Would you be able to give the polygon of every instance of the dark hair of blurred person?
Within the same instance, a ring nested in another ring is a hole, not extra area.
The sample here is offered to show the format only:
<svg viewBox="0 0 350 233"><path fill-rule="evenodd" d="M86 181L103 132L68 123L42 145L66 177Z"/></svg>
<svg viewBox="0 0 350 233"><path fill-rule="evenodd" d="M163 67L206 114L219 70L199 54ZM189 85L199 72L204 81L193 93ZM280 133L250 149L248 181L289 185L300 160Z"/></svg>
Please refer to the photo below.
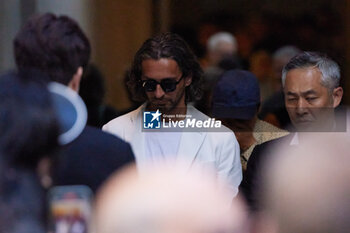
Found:
<svg viewBox="0 0 350 233"><path fill-rule="evenodd" d="M79 90L79 85L80 77L77 77L79 80L71 79L77 72L81 72L87 66L90 56L90 44L88 39L75 21L66 16L56 16L50 13L45 14L32 17L26 23L16 36L14 43L14 48L16 64L19 69L26 68L35 68L45 73L49 76L51 81L55 81L69 86L73 89L78 88ZM81 70L77 69L81 67Z"/></svg>
<svg viewBox="0 0 350 233"><path fill-rule="evenodd" d="M45 213L44 190L41 185L37 170L41 161L45 158L53 159L58 149L58 142L59 128L57 119L51 100L50 94L43 83L32 81L39 77L40 73L29 71L17 73L10 73L0 77L0 162L0 233L44 232Z"/></svg>
<svg viewBox="0 0 350 233"><path fill-rule="evenodd" d="M119 115L117 110L110 106L104 103L105 91L106 93L104 76L103 75L96 65L91 64L87 67L86 71L81 80L80 86L79 93L86 105L88 113L88 117L87 124L93 126L100 128L105 124Z"/></svg>
<svg viewBox="0 0 350 233"><path fill-rule="evenodd" d="M141 64L144 60L149 59L160 60L158 59L165 58L175 60L179 67L183 77L191 77L192 81L190 85L185 88L185 103L197 100L201 97L202 91L201 86L202 74L203 72L194 54L185 41L179 36L173 33L165 33L158 36L153 37L145 41L142 46L135 55L130 74L128 86L135 101L146 101L147 97L144 89L141 84L142 68Z"/></svg>
<svg viewBox="0 0 350 233"><path fill-rule="evenodd" d="M0 171L0 233L45 233L45 225L46 219L45 210L45 193L34 171L16 167L14 167L3 161L1 153L0 154L1 160Z"/></svg>
<svg viewBox="0 0 350 233"><path fill-rule="evenodd" d="M42 83L34 81L37 77L41 75L37 72L27 70L18 74L12 73L2 76L0 80L0 109L1 113L0 128L1 136L0 143L0 147L6 161L14 165L23 167L34 168L42 157L52 154L58 146L57 138L59 133L58 125L55 113L50 100L50 93L46 90L46 86Z"/></svg>

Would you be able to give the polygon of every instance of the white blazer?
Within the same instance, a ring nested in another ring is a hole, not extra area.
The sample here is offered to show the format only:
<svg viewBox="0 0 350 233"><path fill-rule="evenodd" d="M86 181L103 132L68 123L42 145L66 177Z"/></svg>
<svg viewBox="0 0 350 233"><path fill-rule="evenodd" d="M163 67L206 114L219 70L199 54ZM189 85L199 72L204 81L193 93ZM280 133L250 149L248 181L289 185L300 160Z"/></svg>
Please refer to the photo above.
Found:
<svg viewBox="0 0 350 233"><path fill-rule="evenodd" d="M221 132L205 132L201 131L193 132L183 132L182 134L177 156L177 160L181 162L185 167L189 168L194 165L201 165L215 169L219 182L227 182L231 191L233 196L237 195L239 185L242 179L242 170L240 160L240 154L239 145L233 132L223 126ZM144 104L135 110L112 120L103 126L103 130L116 135L130 143L136 158L137 167L142 170L143 166L149 162L145 150L145 138L146 134L142 131L143 127L143 114L146 104ZM197 119L205 120L210 118L199 111L192 106L188 105L186 114L191 115Z"/></svg>

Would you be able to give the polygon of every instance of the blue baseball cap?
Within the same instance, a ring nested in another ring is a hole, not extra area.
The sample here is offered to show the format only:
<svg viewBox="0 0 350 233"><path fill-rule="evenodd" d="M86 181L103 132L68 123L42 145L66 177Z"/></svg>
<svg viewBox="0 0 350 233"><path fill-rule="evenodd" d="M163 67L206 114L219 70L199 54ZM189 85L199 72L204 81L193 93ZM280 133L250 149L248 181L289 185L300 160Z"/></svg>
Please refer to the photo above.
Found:
<svg viewBox="0 0 350 233"><path fill-rule="evenodd" d="M214 89L212 99L212 113L213 117L220 118L242 119L247 120L252 119L257 113L260 102L260 89L258 80L256 76L252 73L248 71L235 69L236 70L230 70L226 72L221 76Z"/></svg>

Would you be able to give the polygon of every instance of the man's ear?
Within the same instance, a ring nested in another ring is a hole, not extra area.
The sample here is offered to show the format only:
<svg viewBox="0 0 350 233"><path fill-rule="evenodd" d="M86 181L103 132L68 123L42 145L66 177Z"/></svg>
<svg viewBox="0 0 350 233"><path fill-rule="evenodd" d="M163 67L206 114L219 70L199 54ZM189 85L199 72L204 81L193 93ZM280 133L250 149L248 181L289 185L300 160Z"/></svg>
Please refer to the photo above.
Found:
<svg viewBox="0 0 350 233"><path fill-rule="evenodd" d="M192 81L192 74L191 76L187 76L185 79L185 85L186 87L191 85Z"/></svg>
<svg viewBox="0 0 350 233"><path fill-rule="evenodd" d="M73 90L77 92L79 92L81 77L82 79L83 69L80 65L77 70L75 74L73 75L72 80L68 83L68 87L69 87Z"/></svg>
<svg viewBox="0 0 350 233"><path fill-rule="evenodd" d="M342 99L343 94L343 90L342 87L338 87L334 89L332 94L333 100L333 106L334 108L338 106L340 103Z"/></svg>

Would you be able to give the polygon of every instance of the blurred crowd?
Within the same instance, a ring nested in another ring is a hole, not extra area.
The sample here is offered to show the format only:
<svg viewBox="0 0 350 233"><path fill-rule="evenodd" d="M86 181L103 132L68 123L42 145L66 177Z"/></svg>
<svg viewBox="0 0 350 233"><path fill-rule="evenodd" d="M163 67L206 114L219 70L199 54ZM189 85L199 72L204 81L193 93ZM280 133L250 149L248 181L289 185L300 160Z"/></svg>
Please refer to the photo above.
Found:
<svg viewBox="0 0 350 233"><path fill-rule="evenodd" d="M350 232L350 158L347 154L349 139L347 109L342 104L341 67L330 55L315 51L309 33L315 22L303 19L306 23L295 32L303 42L302 46L274 41L262 19L253 17L234 30L228 31L209 23L202 25L202 53L192 49L181 36L170 32L156 35L146 40L136 53L129 70L125 72L125 85L133 104L128 110L117 110L105 103L105 78L97 66L90 63L91 46L89 40L76 22L68 17L47 13L31 17L19 31L13 41L16 70L0 75L0 232L13 233L31 232L80 233L88 232L105 233L235 233L295 233ZM201 121L220 120L219 130L198 129L186 130L180 127L181 123L192 119ZM174 131L161 129L176 125ZM149 121L145 124L146 114L151 114Z"/></svg>

